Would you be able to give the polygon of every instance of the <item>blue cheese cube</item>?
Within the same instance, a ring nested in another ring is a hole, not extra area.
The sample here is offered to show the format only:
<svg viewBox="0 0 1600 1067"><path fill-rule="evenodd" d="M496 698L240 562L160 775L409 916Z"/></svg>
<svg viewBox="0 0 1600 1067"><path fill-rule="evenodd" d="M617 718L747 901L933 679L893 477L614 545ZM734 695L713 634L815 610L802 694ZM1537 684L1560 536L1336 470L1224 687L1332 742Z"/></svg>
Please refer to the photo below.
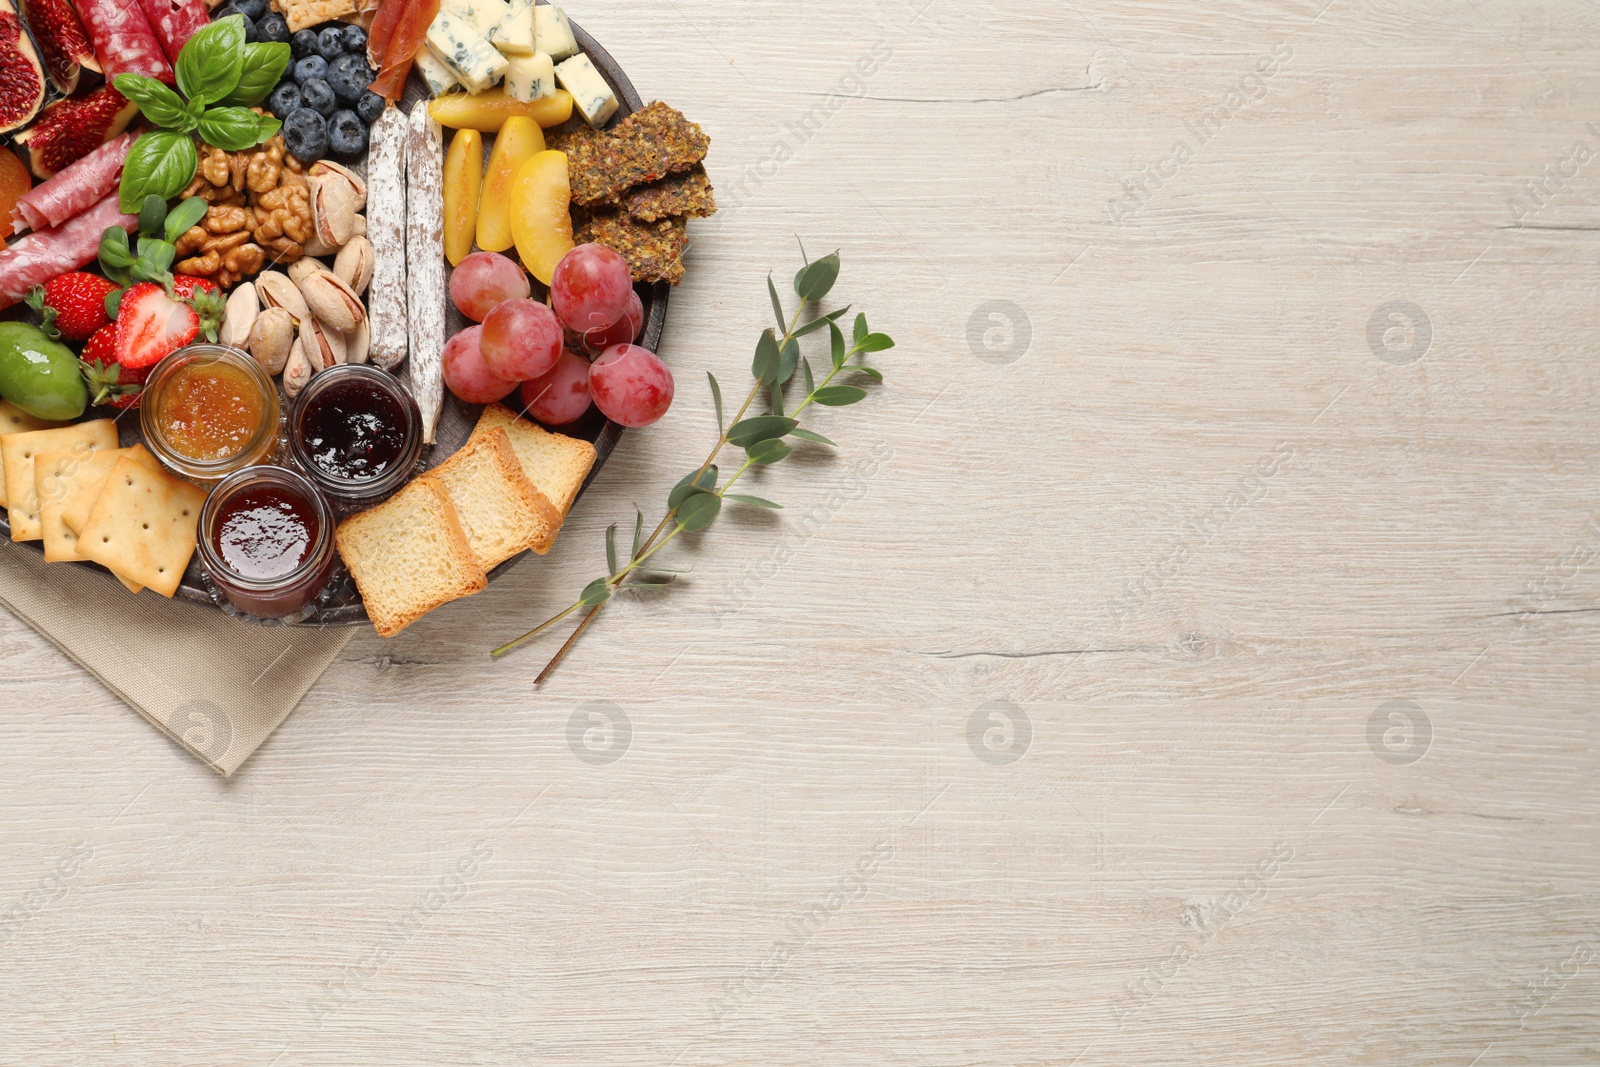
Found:
<svg viewBox="0 0 1600 1067"><path fill-rule="evenodd" d="M564 10L553 5L541 4L534 7L535 49L549 55L557 62L576 54L579 50Z"/></svg>
<svg viewBox="0 0 1600 1067"><path fill-rule="evenodd" d="M534 13L532 0L512 0L507 14L496 31L492 43L508 57L531 56L535 53L534 34Z"/></svg>
<svg viewBox="0 0 1600 1067"><path fill-rule="evenodd" d="M618 109L618 100L608 84L586 55L578 54L557 65L554 72L560 83L573 97L574 105L593 128L602 128Z"/></svg>
<svg viewBox="0 0 1600 1067"><path fill-rule="evenodd" d="M493 44L493 36L509 10L508 0L442 0L441 9L456 15L471 25L473 29Z"/></svg>
<svg viewBox="0 0 1600 1067"><path fill-rule="evenodd" d="M508 60L466 21L450 10L441 9L426 33L426 46L470 94L481 93L500 81L508 65Z"/></svg>
<svg viewBox="0 0 1600 1067"><path fill-rule="evenodd" d="M433 96L442 95L458 87L459 83L447 67L435 57L424 44L417 52L414 58L414 64L428 85Z"/></svg>
<svg viewBox="0 0 1600 1067"><path fill-rule="evenodd" d="M553 61L547 54L537 52L532 55L512 58L506 72L504 82L506 94L512 98L525 103L537 99L554 95L556 90L555 69Z"/></svg>

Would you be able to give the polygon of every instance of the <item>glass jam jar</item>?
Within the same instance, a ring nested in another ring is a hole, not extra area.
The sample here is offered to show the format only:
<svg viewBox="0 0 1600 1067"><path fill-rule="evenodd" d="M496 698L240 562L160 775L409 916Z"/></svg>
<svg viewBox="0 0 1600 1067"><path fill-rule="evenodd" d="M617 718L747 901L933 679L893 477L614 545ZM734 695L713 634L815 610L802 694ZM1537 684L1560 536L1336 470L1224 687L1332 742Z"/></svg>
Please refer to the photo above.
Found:
<svg viewBox="0 0 1600 1067"><path fill-rule="evenodd" d="M269 461L278 439L280 411L276 385L256 360L247 353L225 345L204 343L187 346L165 357L152 371L140 402L140 420L145 442L153 454L175 473L200 483L213 483L243 468Z"/></svg>
<svg viewBox="0 0 1600 1067"><path fill-rule="evenodd" d="M263 619L282 619L301 615L314 603L330 579L335 557L334 516L317 487L300 472L276 466L259 466L242 469L222 480L211 492L200 514L198 547L201 565L216 590L240 612Z"/></svg>
<svg viewBox="0 0 1600 1067"><path fill-rule="evenodd" d="M374 504L401 488L414 472L423 448L421 414L409 391L390 374L369 365L345 365L334 366L316 375L296 399L290 413L288 431L290 450L297 464L338 504L356 508Z"/></svg>

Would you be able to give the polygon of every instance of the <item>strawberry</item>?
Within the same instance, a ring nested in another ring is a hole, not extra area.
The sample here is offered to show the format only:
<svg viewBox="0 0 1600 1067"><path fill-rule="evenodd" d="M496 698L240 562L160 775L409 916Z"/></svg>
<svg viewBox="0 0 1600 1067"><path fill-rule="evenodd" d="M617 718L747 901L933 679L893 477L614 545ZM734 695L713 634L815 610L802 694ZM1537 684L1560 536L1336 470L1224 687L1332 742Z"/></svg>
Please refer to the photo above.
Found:
<svg viewBox="0 0 1600 1067"><path fill-rule="evenodd" d="M116 360L124 369L143 370L152 367L168 354L191 343L203 333L213 341L225 307L218 288L209 281L178 275L173 281L172 294L152 282L139 283L125 290L117 317Z"/></svg>
<svg viewBox="0 0 1600 1067"><path fill-rule="evenodd" d="M98 406L105 404L123 410L139 406L144 384L152 368L136 370L125 367L117 361L116 349L117 327L113 324L107 324L95 332L86 345L81 356L81 367L91 395L91 405Z"/></svg>
<svg viewBox="0 0 1600 1067"><path fill-rule="evenodd" d="M85 272L76 271L63 274L28 292L27 303L42 316L42 327L48 333L55 330L68 340L83 341L109 322L105 304L106 296L119 287L102 277Z"/></svg>

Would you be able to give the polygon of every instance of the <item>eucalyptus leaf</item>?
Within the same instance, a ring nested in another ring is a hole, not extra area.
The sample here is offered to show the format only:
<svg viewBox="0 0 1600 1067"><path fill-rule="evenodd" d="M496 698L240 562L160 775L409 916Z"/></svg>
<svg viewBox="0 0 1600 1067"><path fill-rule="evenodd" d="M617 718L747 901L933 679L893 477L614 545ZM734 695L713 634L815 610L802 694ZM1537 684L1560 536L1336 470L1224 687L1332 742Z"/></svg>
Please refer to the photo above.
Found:
<svg viewBox="0 0 1600 1067"><path fill-rule="evenodd" d="M789 456L793 450L791 446L780 440L773 440L769 439L756 442L747 449L748 456L752 462L758 465L768 465L776 463Z"/></svg>
<svg viewBox="0 0 1600 1067"><path fill-rule="evenodd" d="M782 416L764 415L747 418L735 424L728 432L728 441L738 447L746 447L759 441L780 438L790 433L797 425L796 420Z"/></svg>
<svg viewBox="0 0 1600 1067"><path fill-rule="evenodd" d="M722 498L714 494L702 493L689 497L678 509L677 517L678 525L686 532L696 532L709 526L716 518L720 511Z"/></svg>
<svg viewBox="0 0 1600 1067"><path fill-rule="evenodd" d="M857 342L855 346L859 352L870 353L887 350L895 347L895 343L888 335L881 333L871 333Z"/></svg>
<svg viewBox="0 0 1600 1067"><path fill-rule="evenodd" d="M119 190L119 206L124 212L133 213L139 210L146 196L153 194L168 200L176 198L194 177L198 161L194 140L186 134L159 130L145 133L134 142L125 160Z"/></svg>
<svg viewBox="0 0 1600 1067"><path fill-rule="evenodd" d="M163 235L168 242L176 244L179 238L191 228L199 224L204 217L208 207L207 201L197 196L182 200L166 216Z"/></svg>
<svg viewBox="0 0 1600 1067"><path fill-rule="evenodd" d="M784 312L781 300L770 272L767 278L767 285L775 317L777 331L786 331L786 325Z"/></svg>
<svg viewBox="0 0 1600 1067"><path fill-rule="evenodd" d="M630 555L630 561L637 559L639 555L642 539L642 530L644 522L643 512L636 507L636 524L633 538L632 549Z"/></svg>
<svg viewBox="0 0 1600 1067"><path fill-rule="evenodd" d="M718 381L712 373L708 370L707 375L710 388L713 398L718 429L720 435L724 430L724 419L722 395Z"/></svg>
<svg viewBox="0 0 1600 1067"><path fill-rule="evenodd" d="M185 107L184 102L171 88L154 78L142 74L124 73L113 77L113 85L116 91L137 105L144 117L155 126L186 132L194 129L194 118Z"/></svg>
<svg viewBox="0 0 1600 1067"><path fill-rule="evenodd" d="M854 321L853 336L853 343L858 346L867 335L869 331L866 317L864 313L859 313Z"/></svg>
<svg viewBox="0 0 1600 1067"><path fill-rule="evenodd" d="M600 578L594 580L586 586L580 595L579 605L591 607L601 604L610 599L612 591L608 584L608 578Z"/></svg>
<svg viewBox="0 0 1600 1067"><path fill-rule="evenodd" d="M782 505L760 497L741 494L725 494L723 499L734 501L761 508L776 510L782 510Z"/></svg>
<svg viewBox="0 0 1600 1067"><path fill-rule="evenodd" d="M139 214L138 232L145 238L161 237L164 232L164 225L167 214L166 202L161 196L149 195L144 198Z"/></svg>
<svg viewBox="0 0 1600 1067"><path fill-rule="evenodd" d="M836 370L843 365L849 354L846 348L843 334L835 324L830 323L831 356L832 365Z"/></svg>
<svg viewBox="0 0 1600 1067"><path fill-rule="evenodd" d="M783 417L785 404L784 405L783 386L775 383L769 390L769 415Z"/></svg>
<svg viewBox="0 0 1600 1067"><path fill-rule="evenodd" d="M607 529L605 537L606 556L609 570L608 574L614 577L619 569L615 539L616 529L616 524L612 524Z"/></svg>
<svg viewBox="0 0 1600 1067"><path fill-rule="evenodd" d="M776 383L781 357L776 336L772 329L764 331L757 345L752 365L752 375L760 382L770 385Z"/></svg>
<svg viewBox="0 0 1600 1067"><path fill-rule="evenodd" d="M800 348L799 343L795 338L791 338L781 347L778 374L778 384L783 384L791 380L795 372L800 356Z"/></svg>
<svg viewBox="0 0 1600 1067"><path fill-rule="evenodd" d="M837 447L835 442L828 438L820 434L810 430L797 428L791 432L790 436L813 442Z"/></svg>
<svg viewBox="0 0 1600 1067"><path fill-rule="evenodd" d="M804 301L816 301L822 299L831 290L837 279L840 269L839 253L835 252L804 267L796 274L794 285L796 293Z"/></svg>
<svg viewBox="0 0 1600 1067"><path fill-rule="evenodd" d="M865 374L880 383L884 380L882 372L875 368L869 366L861 365L850 368L853 370Z"/></svg>
<svg viewBox="0 0 1600 1067"><path fill-rule="evenodd" d="M802 382L808 398L815 388L813 373L810 367L808 360L802 359L800 363L800 367L802 374Z"/></svg>
<svg viewBox="0 0 1600 1067"><path fill-rule="evenodd" d="M257 41L245 45L240 77L233 91L218 102L227 105L251 107L261 104L270 94L288 68L292 55L291 47L288 43Z"/></svg>
<svg viewBox="0 0 1600 1067"><path fill-rule="evenodd" d="M643 588L662 587L670 584L675 581L675 575L652 572L634 572L625 583L625 587L639 587Z"/></svg>
<svg viewBox="0 0 1600 1067"><path fill-rule="evenodd" d="M865 390L854 386L836 386L823 387L814 394L815 403L833 407L846 406L859 402L868 395Z"/></svg>
<svg viewBox="0 0 1600 1067"><path fill-rule="evenodd" d="M669 494L668 503L669 510L677 509L683 500L696 493L709 492L713 491L716 485L719 469L713 465L703 471L694 471L683 477Z"/></svg>
<svg viewBox="0 0 1600 1067"><path fill-rule="evenodd" d="M213 104L222 100L235 90L240 80L244 59L245 34L242 15L235 14L210 23L194 33L182 47L175 68L178 87L191 103Z"/></svg>

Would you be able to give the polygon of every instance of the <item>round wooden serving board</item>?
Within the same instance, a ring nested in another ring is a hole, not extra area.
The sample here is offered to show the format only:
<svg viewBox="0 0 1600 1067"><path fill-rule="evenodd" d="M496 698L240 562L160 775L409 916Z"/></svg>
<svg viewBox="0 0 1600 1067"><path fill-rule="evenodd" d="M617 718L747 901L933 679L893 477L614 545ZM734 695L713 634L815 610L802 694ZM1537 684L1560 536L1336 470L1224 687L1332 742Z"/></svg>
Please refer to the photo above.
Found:
<svg viewBox="0 0 1600 1067"><path fill-rule="evenodd" d="M447 390L434 446L425 450L418 473L443 463L466 443L482 409L459 401ZM358 625L369 621L365 607L348 573L340 563L314 614L295 626ZM643 101L614 59L574 21L571 25L578 44L616 92L620 106L613 123L643 106ZM592 408L584 418L557 431L595 443L597 460L578 496L586 490L607 459L624 430ZM646 318L639 344L653 351L658 350L664 327L670 286L664 282L636 285ZM231 606L212 594L196 559L192 561L176 596L228 614L235 614ZM429 94L419 76L414 72L400 105L408 111L415 106L424 106ZM123 447L140 441L137 413L125 413L119 422ZM447 311L447 332L451 335L472 324L452 306ZM519 562L526 552L496 567L489 575L491 582ZM0 535L9 540L10 530L4 510L0 508ZM108 409L93 409L84 418L104 417ZM504 403L515 408L520 404L515 392ZM42 552L41 542L24 542L29 549ZM407 363L395 371L402 381L406 380ZM543 287L534 280L535 297L542 297ZM280 397L286 413L290 402L284 397ZM493 138L486 136L486 152Z"/></svg>

